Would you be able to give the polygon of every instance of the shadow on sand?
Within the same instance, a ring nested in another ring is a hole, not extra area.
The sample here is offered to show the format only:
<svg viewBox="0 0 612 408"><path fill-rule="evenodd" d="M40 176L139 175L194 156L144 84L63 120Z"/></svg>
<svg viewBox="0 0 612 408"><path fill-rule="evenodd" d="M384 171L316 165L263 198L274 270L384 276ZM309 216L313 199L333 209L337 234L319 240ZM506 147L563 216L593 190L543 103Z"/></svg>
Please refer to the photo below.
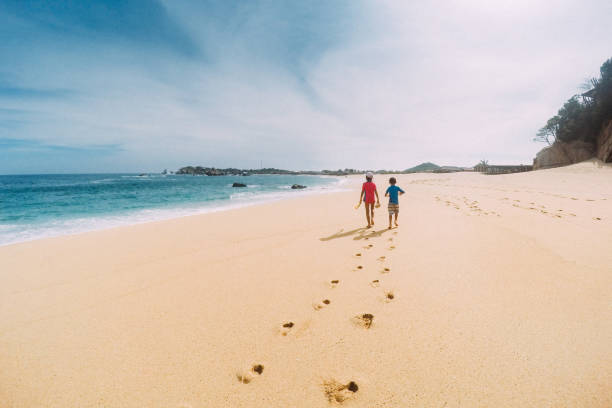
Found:
<svg viewBox="0 0 612 408"><path fill-rule="evenodd" d="M362 227L348 231L341 230L336 233L326 237L320 238L321 241L327 241L340 238L356 235L352 240L359 240L367 238L379 237L386 232L391 230L387 229L375 230Z"/></svg>

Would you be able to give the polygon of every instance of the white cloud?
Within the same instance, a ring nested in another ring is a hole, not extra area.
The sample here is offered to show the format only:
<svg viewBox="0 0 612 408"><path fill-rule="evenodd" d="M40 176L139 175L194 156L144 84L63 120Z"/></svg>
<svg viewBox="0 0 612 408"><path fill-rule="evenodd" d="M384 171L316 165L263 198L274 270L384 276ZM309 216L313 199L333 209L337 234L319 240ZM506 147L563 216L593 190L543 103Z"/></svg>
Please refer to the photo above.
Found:
<svg viewBox="0 0 612 408"><path fill-rule="evenodd" d="M190 164L244 167L271 166L287 168L406 168L426 160L449 165L471 165L481 159L507 163L529 163L540 146L530 141L535 133L577 89L584 78L596 75L600 64L609 57L612 26L605 21L611 10L608 2L459 0L422 2L386 1L364 5L351 23L343 22L344 40L313 54L308 47L307 59L278 57L278 50L248 49L249 42L227 35L195 39L202 44L216 42L210 63L161 52L155 55L106 46L97 48L98 60L82 49L55 56L43 51L28 59L29 78L36 77L36 64L43 64L47 69L45 80L59 87L78 88L82 94L73 100L58 102L22 102L12 107L42 110L56 119L32 126L24 136L58 144L121 144L125 149L112 160L100 162L100 166L115 165L114 170L155 170ZM183 21L195 37L210 35L211 29L194 30L199 20L187 10L174 10L169 2L170 13Z"/></svg>

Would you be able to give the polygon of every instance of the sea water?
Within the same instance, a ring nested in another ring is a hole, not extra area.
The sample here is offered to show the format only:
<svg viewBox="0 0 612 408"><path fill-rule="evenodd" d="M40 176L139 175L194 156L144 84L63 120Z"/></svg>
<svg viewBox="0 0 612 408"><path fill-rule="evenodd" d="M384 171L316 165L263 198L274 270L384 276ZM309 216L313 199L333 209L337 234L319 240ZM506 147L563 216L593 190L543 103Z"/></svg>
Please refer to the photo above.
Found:
<svg viewBox="0 0 612 408"><path fill-rule="evenodd" d="M70 175L0 175L0 245L36 239L164 219L234 208L301 195L341 190L344 178L320 176L286 175L216 176L165 175L157 174L142 175L132 174L74 174ZM305 190L291 190L293 184L307 185ZM246 188L232 188L234 182L247 184Z"/></svg>

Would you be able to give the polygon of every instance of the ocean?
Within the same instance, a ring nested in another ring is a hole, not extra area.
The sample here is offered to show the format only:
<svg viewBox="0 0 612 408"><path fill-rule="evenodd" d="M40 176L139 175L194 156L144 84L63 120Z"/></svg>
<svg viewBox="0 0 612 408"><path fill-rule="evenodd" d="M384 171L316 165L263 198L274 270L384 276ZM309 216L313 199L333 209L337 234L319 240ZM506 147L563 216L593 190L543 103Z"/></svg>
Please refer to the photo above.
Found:
<svg viewBox="0 0 612 408"><path fill-rule="evenodd" d="M275 175L227 176L203 176L147 174L68 174L64 175L0 175L0 245L119 226L229 209L303 195L339 191L345 179L340 177ZM308 186L303 190L291 190L291 184L300 184ZM232 188L234 182L247 184L246 188Z"/></svg>

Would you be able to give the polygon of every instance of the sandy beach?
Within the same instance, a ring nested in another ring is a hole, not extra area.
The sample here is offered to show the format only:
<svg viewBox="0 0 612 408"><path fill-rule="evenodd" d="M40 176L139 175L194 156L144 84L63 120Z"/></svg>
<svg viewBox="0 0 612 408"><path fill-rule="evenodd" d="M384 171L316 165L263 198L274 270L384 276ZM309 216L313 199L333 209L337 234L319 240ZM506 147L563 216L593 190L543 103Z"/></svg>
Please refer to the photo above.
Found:
<svg viewBox="0 0 612 408"><path fill-rule="evenodd" d="M0 247L0 407L157 407L172 408L237 407L612 407L612 166L590 161L567 167L512 175L488 176L472 173L398 175L398 185L407 191L400 199L400 228L387 230L386 204L377 210L375 228L366 231L363 209L354 210L362 178L351 177L347 192L315 195L227 211L30 242ZM381 195L387 185L387 176L374 177Z"/></svg>

